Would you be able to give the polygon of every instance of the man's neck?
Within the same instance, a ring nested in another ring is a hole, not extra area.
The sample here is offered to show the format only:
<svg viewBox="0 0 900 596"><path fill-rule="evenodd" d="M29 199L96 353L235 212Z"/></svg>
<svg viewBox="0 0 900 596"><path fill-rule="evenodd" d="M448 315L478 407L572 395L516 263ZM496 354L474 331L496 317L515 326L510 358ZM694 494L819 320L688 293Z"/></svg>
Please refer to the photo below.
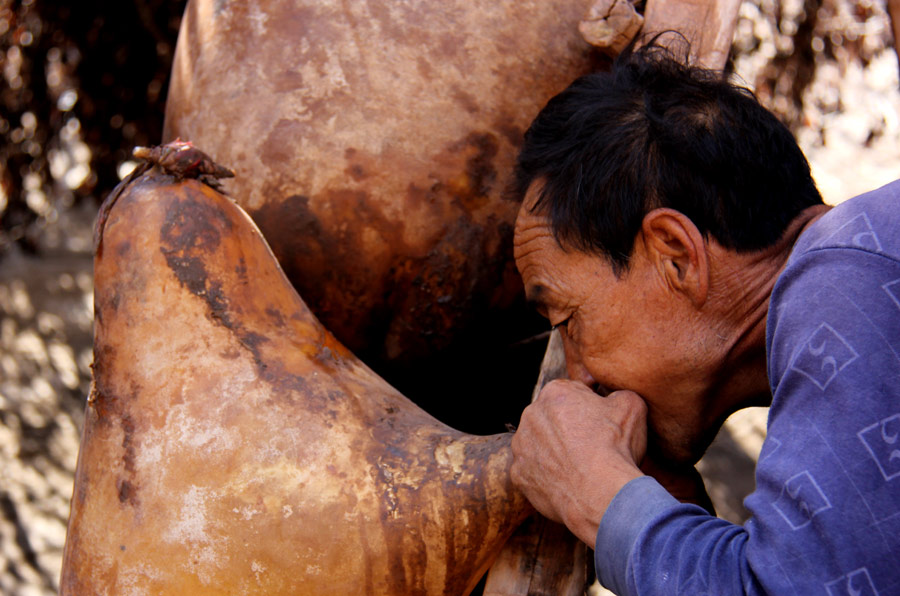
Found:
<svg viewBox="0 0 900 596"><path fill-rule="evenodd" d="M709 414L710 422L723 420L733 412L744 407L769 404L771 400L765 350L766 324L769 302L775 283L785 267L794 246L802 233L832 207L820 204L806 209L792 221L778 243L764 250L744 254L725 249L720 246L711 246L712 258L716 259L711 274L714 278L710 287L718 287L717 303L721 306L718 319L722 324L716 335L722 340L722 363L713 390L718 397Z"/></svg>

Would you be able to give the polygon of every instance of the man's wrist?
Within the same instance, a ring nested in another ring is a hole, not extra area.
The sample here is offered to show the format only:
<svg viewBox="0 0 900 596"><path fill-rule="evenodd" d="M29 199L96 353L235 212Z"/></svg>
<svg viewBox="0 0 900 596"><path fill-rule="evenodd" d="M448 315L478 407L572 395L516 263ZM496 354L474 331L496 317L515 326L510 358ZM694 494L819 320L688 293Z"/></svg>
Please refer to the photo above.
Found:
<svg viewBox="0 0 900 596"><path fill-rule="evenodd" d="M679 505L679 501L669 494L656 480L649 476L641 476L625 484L614 496L599 523L595 537L595 564L597 575L602 584L618 594L627 594L626 587L628 561L639 536L650 521L666 508Z"/></svg>
<svg viewBox="0 0 900 596"><path fill-rule="evenodd" d="M616 470L608 468L604 470L603 475L602 492L598 494L581 494L572 496L570 510L563 520L565 524L577 537L590 546L594 545L599 526L609 506L619 492L632 481L645 475L636 467L626 469Z"/></svg>

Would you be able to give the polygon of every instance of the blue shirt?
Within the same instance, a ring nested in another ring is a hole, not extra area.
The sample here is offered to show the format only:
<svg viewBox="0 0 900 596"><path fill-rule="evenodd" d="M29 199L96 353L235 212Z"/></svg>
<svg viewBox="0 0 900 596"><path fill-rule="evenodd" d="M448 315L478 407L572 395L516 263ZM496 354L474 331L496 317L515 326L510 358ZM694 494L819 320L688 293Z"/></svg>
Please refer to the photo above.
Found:
<svg viewBox="0 0 900 596"><path fill-rule="evenodd" d="M766 334L768 372L773 398L766 437L756 469L756 490L744 502L752 517L742 527L711 516L699 507L679 503L649 476L633 480L617 494L602 520L597 535L595 561L601 582L619 595L653 595L810 594L859 596L900 594L900 180L833 208L801 234L774 288L769 307Z"/></svg>

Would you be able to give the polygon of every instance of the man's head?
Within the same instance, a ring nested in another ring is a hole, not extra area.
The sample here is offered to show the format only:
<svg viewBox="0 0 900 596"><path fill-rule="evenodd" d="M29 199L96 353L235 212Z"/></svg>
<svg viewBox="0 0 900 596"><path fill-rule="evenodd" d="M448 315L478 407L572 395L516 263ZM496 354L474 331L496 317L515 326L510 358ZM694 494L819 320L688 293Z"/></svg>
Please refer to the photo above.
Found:
<svg viewBox="0 0 900 596"><path fill-rule="evenodd" d="M806 161L790 133L745 90L725 82L714 73L681 65L661 48L652 46L621 56L612 72L582 77L548 103L529 129L517 166L518 191L524 200L516 226L515 253L529 299L562 331L570 376L604 391L631 389L647 400L651 433L664 455L684 461L697 457L723 413L759 390L759 373L765 390L765 368L759 328L764 329L765 305L783 248L785 234L808 207L822 204ZM743 370L742 358L753 358L753 375L733 379L725 365ZM735 394L728 404L722 392Z"/></svg>
<svg viewBox="0 0 900 596"><path fill-rule="evenodd" d="M583 251L604 255L618 272L626 270L633 243L644 216L654 208L669 207L687 215L703 235L712 235L722 246L740 251L756 250L774 244L799 211L823 201L810 175L808 164L790 132L745 89L729 83L715 72L680 64L668 50L652 44L620 56L612 71L582 77L548 103L529 128L517 164L515 185L520 199L536 180L544 185L535 209L549 217L556 238Z"/></svg>

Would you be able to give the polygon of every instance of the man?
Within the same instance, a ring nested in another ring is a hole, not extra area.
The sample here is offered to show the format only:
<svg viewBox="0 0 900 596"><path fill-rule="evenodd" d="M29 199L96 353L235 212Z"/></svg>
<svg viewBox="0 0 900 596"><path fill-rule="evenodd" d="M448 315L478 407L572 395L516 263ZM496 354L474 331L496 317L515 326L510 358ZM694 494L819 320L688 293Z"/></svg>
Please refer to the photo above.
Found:
<svg viewBox="0 0 900 596"><path fill-rule="evenodd" d="M515 257L529 298L563 337L570 380L552 382L524 413L514 440L513 480L543 514L564 523L595 550L600 581L618 594L900 594L900 205L900 184L890 185L829 210L812 182L807 162L788 131L747 92L704 70L683 66L654 45L622 55L611 72L584 77L549 102L528 131L517 169L518 189L524 197L515 231ZM771 403L768 433L757 467L757 490L745 502L753 517L743 526L732 525L685 501L705 502L693 466L728 415L741 407Z"/></svg>

